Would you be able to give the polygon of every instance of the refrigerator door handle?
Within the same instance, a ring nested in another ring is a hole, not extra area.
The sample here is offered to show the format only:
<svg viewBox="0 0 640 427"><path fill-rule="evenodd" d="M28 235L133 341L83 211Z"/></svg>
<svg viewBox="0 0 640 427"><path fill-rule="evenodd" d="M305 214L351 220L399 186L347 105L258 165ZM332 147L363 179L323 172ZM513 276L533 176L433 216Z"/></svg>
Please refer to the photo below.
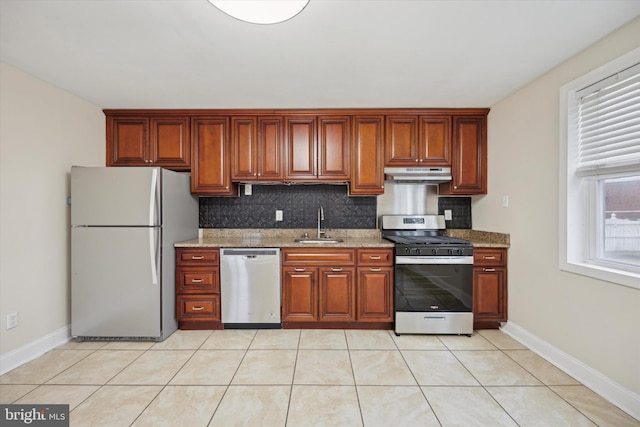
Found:
<svg viewBox="0 0 640 427"><path fill-rule="evenodd" d="M158 169L152 169L151 182L150 194L149 207L149 225L159 225L159 219L157 214L158 210L158 193Z"/></svg>
<svg viewBox="0 0 640 427"><path fill-rule="evenodd" d="M159 283L158 278L158 263L157 256L158 258L157 243L156 234L158 230L155 228L149 228L149 236L150 262L152 282L155 286Z"/></svg>

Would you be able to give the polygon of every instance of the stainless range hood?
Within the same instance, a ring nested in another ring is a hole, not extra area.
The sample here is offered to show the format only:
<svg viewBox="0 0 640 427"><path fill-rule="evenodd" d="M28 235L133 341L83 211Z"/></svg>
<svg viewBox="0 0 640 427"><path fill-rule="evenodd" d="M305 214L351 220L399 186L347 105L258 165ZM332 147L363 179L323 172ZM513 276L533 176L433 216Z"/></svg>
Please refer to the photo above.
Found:
<svg viewBox="0 0 640 427"><path fill-rule="evenodd" d="M431 184L437 184L451 181L451 167L388 167L384 169L384 171L388 178L397 182L409 182Z"/></svg>

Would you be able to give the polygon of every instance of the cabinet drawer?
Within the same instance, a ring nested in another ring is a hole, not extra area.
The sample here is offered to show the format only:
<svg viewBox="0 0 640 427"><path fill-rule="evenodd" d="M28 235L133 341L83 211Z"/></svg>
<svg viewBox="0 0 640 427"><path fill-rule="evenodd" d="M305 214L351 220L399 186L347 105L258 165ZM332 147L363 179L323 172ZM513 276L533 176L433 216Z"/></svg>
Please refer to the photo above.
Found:
<svg viewBox="0 0 640 427"><path fill-rule="evenodd" d="M219 267L176 267L176 293L220 293L219 274Z"/></svg>
<svg viewBox="0 0 640 427"><path fill-rule="evenodd" d="M504 249L496 249L474 248L474 265L479 266L486 266L488 265L495 266L499 265L500 266L506 265L507 261L507 251Z"/></svg>
<svg viewBox="0 0 640 427"><path fill-rule="evenodd" d="M219 295L191 295L187 296L178 296L176 301L177 305L177 318L179 321L190 320L220 320L220 300Z"/></svg>
<svg viewBox="0 0 640 427"><path fill-rule="evenodd" d="M357 262L358 266L378 265L382 266L391 265L393 264L393 249L358 249Z"/></svg>
<svg viewBox="0 0 640 427"><path fill-rule="evenodd" d="M205 265L219 265L219 248L205 248L201 249L197 248L187 248L189 249L176 248L176 266Z"/></svg>
<svg viewBox="0 0 640 427"><path fill-rule="evenodd" d="M304 265L308 266L329 265L341 265L346 266L351 265L355 265L355 249L342 249L321 248L317 249L285 249L282 253L282 261L283 265Z"/></svg>

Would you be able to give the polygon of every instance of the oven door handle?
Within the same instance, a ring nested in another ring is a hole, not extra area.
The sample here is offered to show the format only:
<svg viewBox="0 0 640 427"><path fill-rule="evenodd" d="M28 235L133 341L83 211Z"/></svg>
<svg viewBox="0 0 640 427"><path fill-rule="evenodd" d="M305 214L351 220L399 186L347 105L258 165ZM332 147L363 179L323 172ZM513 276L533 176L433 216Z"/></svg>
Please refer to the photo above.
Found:
<svg viewBox="0 0 640 427"><path fill-rule="evenodd" d="M445 264L450 265L472 265L474 260L473 256L452 257L440 256L433 257L415 256L396 256L395 261L397 265L409 265L413 264L418 265L441 265Z"/></svg>

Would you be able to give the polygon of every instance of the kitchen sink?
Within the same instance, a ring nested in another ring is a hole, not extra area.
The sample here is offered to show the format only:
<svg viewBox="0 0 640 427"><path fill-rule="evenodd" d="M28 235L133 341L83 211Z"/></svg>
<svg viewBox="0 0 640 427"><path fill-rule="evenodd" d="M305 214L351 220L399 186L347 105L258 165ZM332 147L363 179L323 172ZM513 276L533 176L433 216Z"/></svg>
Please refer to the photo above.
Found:
<svg viewBox="0 0 640 427"><path fill-rule="evenodd" d="M343 242L343 239L327 238L299 238L294 240L295 243L306 243L313 244L334 243L338 243Z"/></svg>

